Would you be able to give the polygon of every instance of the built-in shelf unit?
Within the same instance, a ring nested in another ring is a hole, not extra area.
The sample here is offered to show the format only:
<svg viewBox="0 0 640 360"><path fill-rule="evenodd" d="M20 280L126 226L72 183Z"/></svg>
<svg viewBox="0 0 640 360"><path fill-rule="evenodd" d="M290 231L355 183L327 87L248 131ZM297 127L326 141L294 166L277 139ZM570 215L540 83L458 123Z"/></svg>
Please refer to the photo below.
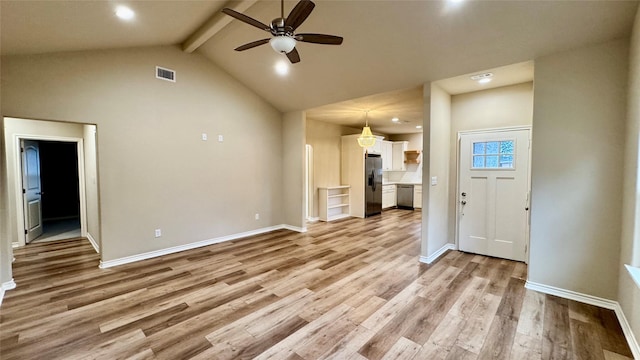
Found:
<svg viewBox="0 0 640 360"><path fill-rule="evenodd" d="M331 221L351 216L350 215L350 186L346 185L322 188L318 188L319 192L319 218L323 221Z"/></svg>
<svg viewBox="0 0 640 360"><path fill-rule="evenodd" d="M405 159L405 163L408 164L416 164L420 163L420 159L419 158L421 151L419 150L406 150L408 151L404 151Z"/></svg>

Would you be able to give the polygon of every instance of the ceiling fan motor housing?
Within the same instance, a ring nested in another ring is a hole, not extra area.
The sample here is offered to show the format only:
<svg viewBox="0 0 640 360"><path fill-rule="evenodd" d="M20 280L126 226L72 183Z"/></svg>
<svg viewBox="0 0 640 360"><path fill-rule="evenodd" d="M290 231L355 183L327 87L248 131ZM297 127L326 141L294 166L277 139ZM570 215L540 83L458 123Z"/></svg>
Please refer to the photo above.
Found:
<svg viewBox="0 0 640 360"><path fill-rule="evenodd" d="M270 27L272 35L274 36L269 42L272 47L275 51L279 53L286 54L290 52L294 49L296 45L296 41L293 35L293 29L289 26L285 26L285 18L276 18L271 22Z"/></svg>
<svg viewBox="0 0 640 360"><path fill-rule="evenodd" d="M287 35L292 36L293 34L293 29L289 26L285 26L285 20L287 19L281 18L276 18L271 22L270 26L271 32L274 36Z"/></svg>

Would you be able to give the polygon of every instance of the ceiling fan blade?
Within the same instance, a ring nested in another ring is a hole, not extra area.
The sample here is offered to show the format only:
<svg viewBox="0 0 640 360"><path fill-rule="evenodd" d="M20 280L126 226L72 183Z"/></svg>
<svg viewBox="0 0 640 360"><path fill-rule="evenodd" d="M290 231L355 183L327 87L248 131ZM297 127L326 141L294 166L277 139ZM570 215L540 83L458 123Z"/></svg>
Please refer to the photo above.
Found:
<svg viewBox="0 0 640 360"><path fill-rule="evenodd" d="M296 48L295 47L292 51L286 54L287 57L293 65L294 64L300 62L300 57L298 52Z"/></svg>
<svg viewBox="0 0 640 360"><path fill-rule="evenodd" d="M242 51L250 49L267 43L271 40L269 39L262 39L260 40L254 41L243 45L238 47L233 50L237 51Z"/></svg>
<svg viewBox="0 0 640 360"><path fill-rule="evenodd" d="M267 25L257 20L229 8L224 8L222 11L223 13L233 17L241 21L265 31L270 31L270 27Z"/></svg>
<svg viewBox="0 0 640 360"><path fill-rule="evenodd" d="M307 33L305 34L296 34L295 39L298 41L321 44L334 45L340 45L343 41L342 37L332 35L320 34Z"/></svg>
<svg viewBox="0 0 640 360"><path fill-rule="evenodd" d="M291 27L292 31L298 27L305 21L312 11L316 5L312 1L308 0L300 0L292 10L288 16L285 21L285 27Z"/></svg>

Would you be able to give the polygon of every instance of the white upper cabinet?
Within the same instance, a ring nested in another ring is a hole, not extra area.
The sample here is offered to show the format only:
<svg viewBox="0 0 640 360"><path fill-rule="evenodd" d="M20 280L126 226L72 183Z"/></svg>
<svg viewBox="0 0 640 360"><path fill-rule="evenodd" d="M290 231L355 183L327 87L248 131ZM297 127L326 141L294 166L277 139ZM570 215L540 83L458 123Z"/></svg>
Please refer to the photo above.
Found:
<svg viewBox="0 0 640 360"><path fill-rule="evenodd" d="M392 170L393 156L393 143L389 141L383 141L385 140L381 141L382 145L382 155L381 153L382 161L382 167L383 171L387 171Z"/></svg>
<svg viewBox="0 0 640 360"><path fill-rule="evenodd" d="M375 136L376 138L375 144L371 147L367 149L367 152L371 154L375 154L382 155L382 151L383 145L382 146L384 136Z"/></svg>
<svg viewBox="0 0 640 360"><path fill-rule="evenodd" d="M404 158L405 157L404 153L408 148L408 141L400 141L398 142L392 142L392 170L397 171L405 171L406 169Z"/></svg>

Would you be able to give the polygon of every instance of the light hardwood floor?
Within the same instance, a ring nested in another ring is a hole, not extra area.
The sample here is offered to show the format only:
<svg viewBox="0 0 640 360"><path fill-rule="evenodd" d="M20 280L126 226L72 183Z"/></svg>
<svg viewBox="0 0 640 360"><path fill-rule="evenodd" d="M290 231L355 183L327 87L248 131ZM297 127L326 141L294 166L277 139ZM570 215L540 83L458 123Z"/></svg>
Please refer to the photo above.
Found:
<svg viewBox="0 0 640 360"><path fill-rule="evenodd" d="M31 245L15 250L14 277L18 288L7 292L0 310L0 359L252 359L627 359L632 357L614 312L524 289L526 266L521 263L452 251L430 266L418 262L420 243L420 211L390 210L377 217L313 224L305 235L284 230L215 245L103 270L97 268L99 259L86 239L80 239Z"/></svg>

